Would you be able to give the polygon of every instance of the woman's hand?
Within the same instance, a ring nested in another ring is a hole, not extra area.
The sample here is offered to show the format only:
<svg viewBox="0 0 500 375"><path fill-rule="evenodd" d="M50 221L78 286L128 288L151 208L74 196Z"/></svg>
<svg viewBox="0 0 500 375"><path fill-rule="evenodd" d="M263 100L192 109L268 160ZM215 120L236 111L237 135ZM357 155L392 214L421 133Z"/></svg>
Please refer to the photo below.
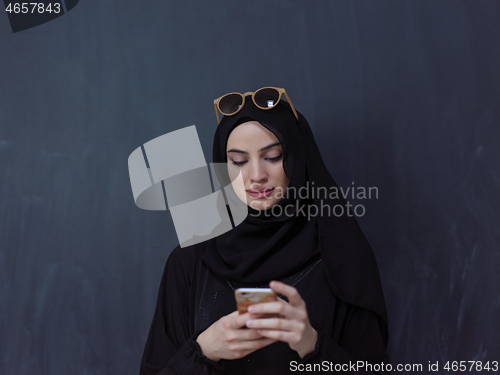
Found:
<svg viewBox="0 0 500 375"><path fill-rule="evenodd" d="M279 340L288 343L291 349L295 350L301 358L313 351L314 351L318 336L317 332L310 324L305 303L295 288L277 281L272 281L269 287L279 294L285 295L288 299L289 303L281 299L276 302L261 303L249 306L248 309L252 318L245 321L248 328L256 329L259 334L270 339ZM268 314L279 314L278 318L256 319L259 315Z"/></svg>
<svg viewBox="0 0 500 375"><path fill-rule="evenodd" d="M250 318L250 314L246 313L241 315L236 311L221 318L200 334L196 340L200 346L203 354L208 358L217 362L221 359L227 359L232 360L241 358L259 349L277 341L276 339L265 337L253 329L244 328L247 322ZM254 318L261 314L253 315Z"/></svg>

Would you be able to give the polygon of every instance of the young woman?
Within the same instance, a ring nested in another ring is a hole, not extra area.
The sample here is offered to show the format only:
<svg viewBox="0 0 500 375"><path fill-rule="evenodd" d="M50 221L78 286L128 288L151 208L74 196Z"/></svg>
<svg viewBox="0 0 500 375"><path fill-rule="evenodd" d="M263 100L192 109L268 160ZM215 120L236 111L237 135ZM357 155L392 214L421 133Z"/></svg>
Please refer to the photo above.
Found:
<svg viewBox="0 0 500 375"><path fill-rule="evenodd" d="M227 163L227 174L219 179L230 182L241 172L244 186L235 187L235 194L245 203L248 215L243 222L232 230L210 240L187 247L174 249L167 262L159 292L158 302L141 364L141 374L285 374L308 369L330 372L353 370L353 364L358 363L357 374L378 373L376 365L387 364L387 318L383 294L374 255L348 206L324 164L307 121L295 110L283 89L263 88L254 93L228 94L216 100L216 110L224 114L214 135L213 163ZM247 314L237 315L233 290L240 287L270 287L280 295L279 301L254 305ZM268 313L278 314L276 318L261 318ZM282 93L289 101L282 100Z"/></svg>

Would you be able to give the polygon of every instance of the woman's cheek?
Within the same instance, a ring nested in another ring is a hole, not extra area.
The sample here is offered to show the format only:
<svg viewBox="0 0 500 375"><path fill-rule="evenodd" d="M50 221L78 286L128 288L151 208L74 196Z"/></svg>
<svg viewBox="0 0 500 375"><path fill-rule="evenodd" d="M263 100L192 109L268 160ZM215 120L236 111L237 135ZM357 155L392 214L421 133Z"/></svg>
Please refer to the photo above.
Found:
<svg viewBox="0 0 500 375"><path fill-rule="evenodd" d="M240 173L242 173L241 167L232 164L228 164L228 172L230 180L233 181L237 178Z"/></svg>
<svg viewBox="0 0 500 375"><path fill-rule="evenodd" d="M246 204L248 204L247 202L247 198L245 186L244 178L243 174L241 170L238 170L238 173L234 173L232 176L230 173L230 177L232 182L232 186L237 196Z"/></svg>
<svg viewBox="0 0 500 375"><path fill-rule="evenodd" d="M281 185L284 185L287 179L286 175L284 172L284 170L282 164L278 164L274 166L273 166L271 170L272 170L273 179L278 183Z"/></svg>

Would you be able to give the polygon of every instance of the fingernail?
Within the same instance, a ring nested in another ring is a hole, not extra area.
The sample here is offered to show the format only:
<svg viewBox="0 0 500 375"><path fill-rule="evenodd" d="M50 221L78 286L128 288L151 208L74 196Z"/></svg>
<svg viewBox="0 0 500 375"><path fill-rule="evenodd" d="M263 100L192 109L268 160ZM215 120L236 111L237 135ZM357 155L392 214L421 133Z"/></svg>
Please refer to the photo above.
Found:
<svg viewBox="0 0 500 375"><path fill-rule="evenodd" d="M254 326L254 322L252 321L247 321L247 326L250 327Z"/></svg>
<svg viewBox="0 0 500 375"><path fill-rule="evenodd" d="M248 309L249 313L250 312L254 311L255 307L253 306L249 306Z"/></svg>

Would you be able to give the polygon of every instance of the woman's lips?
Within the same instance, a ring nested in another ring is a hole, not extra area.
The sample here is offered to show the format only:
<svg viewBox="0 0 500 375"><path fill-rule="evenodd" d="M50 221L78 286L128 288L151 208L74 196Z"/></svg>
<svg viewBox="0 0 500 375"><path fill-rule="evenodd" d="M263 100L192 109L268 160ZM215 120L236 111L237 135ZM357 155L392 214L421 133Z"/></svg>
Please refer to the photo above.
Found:
<svg viewBox="0 0 500 375"><path fill-rule="evenodd" d="M260 190L254 189L246 190L246 192L250 195L255 198L262 198L266 197L270 195L274 189L275 188L266 188L264 189L258 189Z"/></svg>

